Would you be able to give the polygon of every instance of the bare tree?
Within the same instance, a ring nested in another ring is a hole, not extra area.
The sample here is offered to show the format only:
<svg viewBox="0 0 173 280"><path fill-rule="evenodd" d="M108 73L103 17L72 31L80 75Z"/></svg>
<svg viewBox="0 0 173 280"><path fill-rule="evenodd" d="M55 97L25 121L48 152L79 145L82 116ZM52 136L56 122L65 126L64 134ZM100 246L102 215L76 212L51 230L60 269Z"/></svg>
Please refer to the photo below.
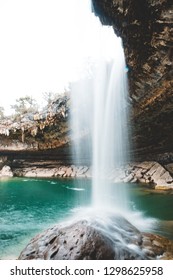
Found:
<svg viewBox="0 0 173 280"><path fill-rule="evenodd" d="M55 93L51 92L47 92L43 93L43 98L46 102L47 103L46 106L48 106L54 101L55 101L66 94L67 94L67 90L62 91L64 92Z"/></svg>
<svg viewBox="0 0 173 280"><path fill-rule="evenodd" d="M43 99L45 100L47 104L45 105L50 105L52 101L54 101L56 99L57 95L56 93L50 92L45 92L41 95L43 95Z"/></svg>
<svg viewBox="0 0 173 280"><path fill-rule="evenodd" d="M0 120L3 119L4 119L4 109L1 105L0 107Z"/></svg>
<svg viewBox="0 0 173 280"><path fill-rule="evenodd" d="M22 115L28 113L34 113L38 111L38 105L35 99L34 99L30 96L24 96L26 97L21 97L18 99L16 99L16 104L12 105L11 106L12 109L15 110L15 114L18 115Z"/></svg>

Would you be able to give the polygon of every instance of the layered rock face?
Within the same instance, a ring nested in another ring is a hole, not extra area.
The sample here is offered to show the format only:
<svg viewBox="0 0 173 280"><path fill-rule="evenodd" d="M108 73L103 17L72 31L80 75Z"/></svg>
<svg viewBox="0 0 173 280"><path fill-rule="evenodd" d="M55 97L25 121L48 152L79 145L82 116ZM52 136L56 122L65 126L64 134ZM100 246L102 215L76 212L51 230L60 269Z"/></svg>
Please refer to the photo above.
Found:
<svg viewBox="0 0 173 280"><path fill-rule="evenodd" d="M60 96L41 112L35 114L31 113L26 113L15 119L9 117L0 121L0 169L6 164L16 169L21 167L24 168L30 166L41 166L47 168L60 164L64 165L73 164L72 150L71 148L73 139L72 136L69 117L71 113L70 106L70 95L67 93L62 96ZM84 144L87 142L87 137L85 132L81 130L81 138ZM90 164L90 157L81 158L81 164Z"/></svg>
<svg viewBox="0 0 173 280"><path fill-rule="evenodd" d="M68 119L69 103L68 105L69 97L65 95L60 97L47 108L40 113L35 114L31 113L31 114L27 113L15 119L5 119L0 121L0 151L20 151L35 151L52 149L60 147L69 142L67 120Z"/></svg>
<svg viewBox="0 0 173 280"><path fill-rule="evenodd" d="M150 153L151 157L159 153L169 152L173 151L173 136L172 132L173 128L173 48L173 4L172 0L140 0L136 1L132 0L93 0L93 5L95 13L99 16L102 23L112 25L116 34L122 38L126 56L126 60L129 70L128 74L129 80L130 95L133 107L132 114L133 128L133 142L136 146L136 152L140 155L145 155Z"/></svg>
<svg viewBox="0 0 173 280"><path fill-rule="evenodd" d="M29 162L34 164L34 162L41 161L54 160L62 162L70 162L69 141L70 143L69 132L68 120L69 114L69 95L65 95L60 97L47 108L41 112L36 114L25 114L18 119L12 119L8 118L0 121L0 154L1 158L0 165L7 164L18 167L22 161L22 167L28 166L27 165Z"/></svg>
<svg viewBox="0 0 173 280"><path fill-rule="evenodd" d="M168 163L173 161L173 89L173 62L173 29L172 25L173 13L173 5L172 0L93 0L93 7L95 12L100 18L102 23L112 25L117 35L122 37L128 68L131 110L131 116L129 124L132 129L132 135L131 140L133 144L132 152L134 153L137 160L150 160L163 161ZM48 110L33 116L24 116L18 121L13 122L6 120L0 122L0 156L7 156L9 160L27 159L32 162L39 160L55 160L63 162L72 163L69 147L70 141L70 130L67 122L68 118L70 102L68 96L64 96L55 101ZM85 159L81 164L88 164Z"/></svg>

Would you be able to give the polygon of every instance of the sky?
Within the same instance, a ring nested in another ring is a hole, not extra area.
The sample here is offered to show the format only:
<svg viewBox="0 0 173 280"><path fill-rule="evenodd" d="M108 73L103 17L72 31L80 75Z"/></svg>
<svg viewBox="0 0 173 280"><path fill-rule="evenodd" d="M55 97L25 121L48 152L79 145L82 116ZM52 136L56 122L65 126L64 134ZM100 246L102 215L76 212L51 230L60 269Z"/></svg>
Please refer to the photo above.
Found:
<svg viewBox="0 0 173 280"><path fill-rule="evenodd" d="M94 15L90 13L90 0L0 0L0 106L4 106L8 113L11 105L15 103L16 98L28 95L33 97L41 102L42 93L47 92L51 92L55 93L62 92L68 87L69 82L77 80L81 74L81 67L85 60L90 56L97 55L98 47L91 43L98 40L93 37L100 36L93 30L100 24L98 19Z"/></svg>
<svg viewBox="0 0 173 280"><path fill-rule="evenodd" d="M0 90L0 106L8 106L15 103L15 99L21 96L32 95L38 100L44 92L63 92L67 86L69 81L76 79L78 69L77 52L79 61L82 55L76 45L81 35L82 30L77 27L78 22L82 16L82 11L85 5L81 5L82 0L0 0ZM81 8L81 13L78 12Z"/></svg>

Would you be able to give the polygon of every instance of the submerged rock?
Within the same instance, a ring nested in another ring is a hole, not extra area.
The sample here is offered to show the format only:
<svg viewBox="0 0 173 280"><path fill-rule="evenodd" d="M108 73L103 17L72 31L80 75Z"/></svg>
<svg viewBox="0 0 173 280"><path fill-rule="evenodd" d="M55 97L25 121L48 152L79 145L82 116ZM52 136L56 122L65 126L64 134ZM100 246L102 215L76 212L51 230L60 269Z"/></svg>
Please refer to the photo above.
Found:
<svg viewBox="0 0 173 280"><path fill-rule="evenodd" d="M143 233L142 246L145 253L153 259L157 259L164 260L173 259L173 242L161 236L149 233Z"/></svg>
<svg viewBox="0 0 173 280"><path fill-rule="evenodd" d="M130 223L122 217L111 217L105 225L99 220L94 221L82 220L63 226L57 225L49 229L33 238L21 253L18 259L21 260L39 259L50 260L111 260L118 259L122 260L143 259L167 259L165 258L173 259L173 243L167 239L157 235L146 233L141 233Z"/></svg>

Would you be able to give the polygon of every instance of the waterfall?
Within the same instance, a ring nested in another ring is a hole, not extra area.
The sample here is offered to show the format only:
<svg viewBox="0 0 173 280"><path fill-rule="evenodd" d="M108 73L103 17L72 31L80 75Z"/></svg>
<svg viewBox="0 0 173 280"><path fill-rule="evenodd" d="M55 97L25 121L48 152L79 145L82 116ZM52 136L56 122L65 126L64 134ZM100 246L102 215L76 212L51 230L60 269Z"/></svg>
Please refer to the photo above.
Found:
<svg viewBox="0 0 173 280"><path fill-rule="evenodd" d="M80 69L80 78L71 84L71 102L72 120L71 120L73 148L74 161L77 165L87 163L92 165L92 188L93 192L92 197L92 206L95 208L109 208L115 207L118 211L126 208L126 195L123 190L117 186L116 199L112 200L112 192L113 190L111 176L116 177L116 172L125 162L127 158L126 152L128 147L127 111L127 97L128 93L127 86L127 77L125 59L121 39L116 36L112 28L107 26L102 26L98 18L91 12L90 1L83 1L87 4L86 11L87 16L83 18L87 21L85 28L86 41L90 42L90 48L92 45L93 53L89 47L89 53L85 52Z"/></svg>
<svg viewBox="0 0 173 280"><path fill-rule="evenodd" d="M116 185L117 191L113 201L112 198L112 184L111 179L116 178L116 173L125 163L127 159L128 137L127 118L128 114L127 105L127 98L128 92L127 87L126 68L124 54L120 39L118 40L114 40L115 35L110 29L106 28L106 31L112 38L112 42L103 41L105 48L110 47L106 43L112 43L111 48L114 48L114 53L111 58L103 57L100 61L97 69L95 75L93 93L94 97L93 122L92 139L93 137L93 147L92 151L93 159L93 204L94 207L109 208L107 207L125 208L127 204L126 195L123 190L119 189ZM100 28L105 28L101 26Z"/></svg>

